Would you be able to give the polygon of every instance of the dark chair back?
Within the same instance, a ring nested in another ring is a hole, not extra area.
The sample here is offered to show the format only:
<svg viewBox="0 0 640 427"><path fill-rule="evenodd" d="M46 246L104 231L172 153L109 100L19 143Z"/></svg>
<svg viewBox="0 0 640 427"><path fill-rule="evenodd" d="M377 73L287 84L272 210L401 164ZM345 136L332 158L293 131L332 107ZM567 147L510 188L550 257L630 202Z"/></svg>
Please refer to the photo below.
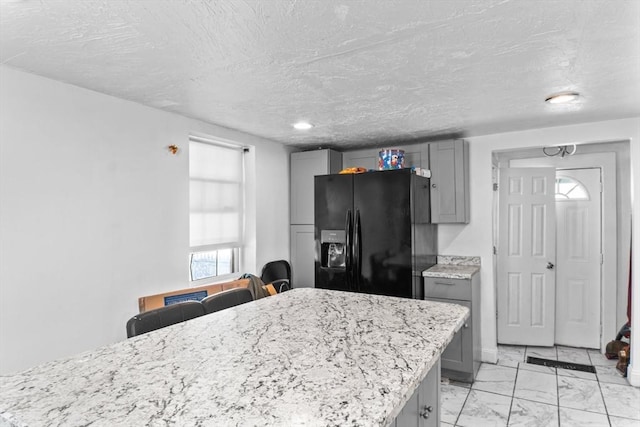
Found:
<svg viewBox="0 0 640 427"><path fill-rule="evenodd" d="M205 297L201 302L207 314L222 310L248 302L253 301L253 296L251 292L248 288L241 287L230 289Z"/></svg>
<svg viewBox="0 0 640 427"><path fill-rule="evenodd" d="M266 284L272 283L278 293L292 288L291 277L291 268L289 263L285 260L278 260L276 261L271 261L264 265L261 274L261 280Z"/></svg>
<svg viewBox="0 0 640 427"><path fill-rule="evenodd" d="M182 302L144 312L136 315L129 319L126 325L127 333L128 338L143 334L197 317L206 314L204 307L199 301L186 301Z"/></svg>

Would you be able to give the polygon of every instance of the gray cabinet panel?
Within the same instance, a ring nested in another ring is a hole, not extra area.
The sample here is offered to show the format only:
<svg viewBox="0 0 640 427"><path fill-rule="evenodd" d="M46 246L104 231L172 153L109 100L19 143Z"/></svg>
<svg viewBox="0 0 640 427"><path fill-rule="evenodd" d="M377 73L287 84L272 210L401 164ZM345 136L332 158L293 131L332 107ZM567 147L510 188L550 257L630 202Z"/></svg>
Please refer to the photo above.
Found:
<svg viewBox="0 0 640 427"><path fill-rule="evenodd" d="M442 354L442 375L460 381L473 382L479 368L481 358L480 335L480 273L473 275L471 279L455 279L424 277L425 299L429 300L463 305L470 308L470 316L463 327L457 332L449 345Z"/></svg>
<svg viewBox="0 0 640 427"><path fill-rule="evenodd" d="M420 427L419 406L419 388L417 388L409 400L405 405L398 416L396 418L395 423L395 427Z"/></svg>
<svg viewBox="0 0 640 427"><path fill-rule="evenodd" d="M440 374L441 368L439 359L416 389L409 400L391 425L395 427L439 427L440 423Z"/></svg>
<svg viewBox="0 0 640 427"><path fill-rule="evenodd" d="M420 427L440 427L440 392L441 370L441 360L438 360L438 364L434 365L419 387L419 405Z"/></svg>
<svg viewBox="0 0 640 427"><path fill-rule="evenodd" d="M307 287L314 287L314 270L315 250L314 229L314 225L293 225L290 229L290 244L292 276L292 284L294 288Z"/></svg>
<svg viewBox="0 0 640 427"><path fill-rule="evenodd" d="M312 151L291 153L290 176L290 262L292 270L292 287L314 287L315 283L314 272L315 249L314 232L314 176L338 173L342 168L342 153L332 150L325 149Z"/></svg>
<svg viewBox="0 0 640 427"><path fill-rule="evenodd" d="M290 180L290 224L313 224L314 218L314 196L313 198L314 178L317 175L325 175L331 173L338 173L342 168L342 158L341 153L331 150L321 150L291 153Z"/></svg>
<svg viewBox="0 0 640 427"><path fill-rule="evenodd" d="M430 169L432 173L431 182L431 210L433 223L469 223L469 198L468 183L469 179L468 152L468 142L463 140L452 140L433 143L429 145Z"/></svg>
<svg viewBox="0 0 640 427"><path fill-rule="evenodd" d="M471 334L472 328L472 318L470 317L462 327L457 331L452 340L443 353L441 357L442 363L442 368L450 370L464 372L472 372L474 356L473 351L473 339ZM466 306L471 309L471 301L457 301L435 298L425 298L428 300L441 302L454 303Z"/></svg>

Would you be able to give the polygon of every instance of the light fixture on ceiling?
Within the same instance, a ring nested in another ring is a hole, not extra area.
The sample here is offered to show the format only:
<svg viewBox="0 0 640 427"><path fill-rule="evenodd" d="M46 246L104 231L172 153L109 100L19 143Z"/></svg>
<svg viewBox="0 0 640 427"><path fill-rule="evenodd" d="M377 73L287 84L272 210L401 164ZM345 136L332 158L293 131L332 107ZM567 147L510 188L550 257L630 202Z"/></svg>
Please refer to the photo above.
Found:
<svg viewBox="0 0 640 427"><path fill-rule="evenodd" d="M293 123L293 127L297 130L308 130L312 128L313 126L312 124L304 121L301 121L294 124Z"/></svg>
<svg viewBox="0 0 640 427"><path fill-rule="evenodd" d="M551 95L546 98L545 102L552 104L558 104L571 102L577 99L580 95L576 92L569 91L567 92L562 92Z"/></svg>
<svg viewBox="0 0 640 427"><path fill-rule="evenodd" d="M572 145L567 145L547 147L543 147L543 152L546 156L550 157L557 156L563 157L568 156L575 154L577 148L576 144L570 144Z"/></svg>

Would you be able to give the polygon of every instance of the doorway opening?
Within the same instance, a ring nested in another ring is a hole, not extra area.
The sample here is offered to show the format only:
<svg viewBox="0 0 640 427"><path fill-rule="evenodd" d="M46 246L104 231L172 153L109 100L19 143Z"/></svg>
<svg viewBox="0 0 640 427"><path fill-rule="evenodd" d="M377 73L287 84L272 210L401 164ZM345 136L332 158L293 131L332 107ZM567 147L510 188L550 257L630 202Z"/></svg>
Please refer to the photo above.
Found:
<svg viewBox="0 0 640 427"><path fill-rule="evenodd" d="M516 274L504 275L505 261L501 256L506 251L504 235L509 218L505 213L499 214L499 199L506 197L499 187L495 194L498 203L494 203L495 226L497 307L498 307L498 344L544 345L558 344L577 347L605 349L606 343L614 337L619 323L617 295L617 255L618 241L617 218L616 153L581 154L565 158L552 158L533 154L531 149L519 152L495 152L494 156L496 168L553 168L553 211L558 210L553 215L553 236L549 238L554 251L540 254L554 258L546 261L541 271L528 273L534 280L528 287L523 287ZM523 329L518 333L519 322L526 316L537 323L531 326L534 335ZM551 342L548 329L544 344L530 341L544 328L551 328ZM552 295L553 317L547 311L552 307L542 299L543 295L548 300ZM503 334L505 326L516 327L511 334ZM514 307L516 301L529 306ZM521 318L513 315L519 311Z"/></svg>

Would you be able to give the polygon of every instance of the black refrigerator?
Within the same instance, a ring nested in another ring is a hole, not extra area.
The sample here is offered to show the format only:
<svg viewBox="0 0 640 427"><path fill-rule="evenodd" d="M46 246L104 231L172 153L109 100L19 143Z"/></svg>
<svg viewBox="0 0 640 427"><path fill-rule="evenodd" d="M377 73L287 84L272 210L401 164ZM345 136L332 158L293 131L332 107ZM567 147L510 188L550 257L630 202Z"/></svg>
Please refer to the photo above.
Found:
<svg viewBox="0 0 640 427"><path fill-rule="evenodd" d="M345 174L316 176L314 184L315 222L315 286L321 288L423 299L422 272L436 263L437 239L437 228L430 221L429 179L415 174L411 169L398 169L357 174Z"/></svg>

